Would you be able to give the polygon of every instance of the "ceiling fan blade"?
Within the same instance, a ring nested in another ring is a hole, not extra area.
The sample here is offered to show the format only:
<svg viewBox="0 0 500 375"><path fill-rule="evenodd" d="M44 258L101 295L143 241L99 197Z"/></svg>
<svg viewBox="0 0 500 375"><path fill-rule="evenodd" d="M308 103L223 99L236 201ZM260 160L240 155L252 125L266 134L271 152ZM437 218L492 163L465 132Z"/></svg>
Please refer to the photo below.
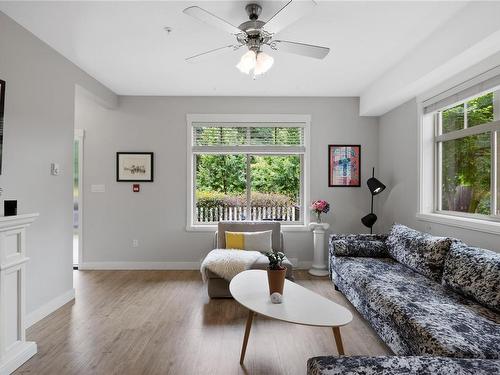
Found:
<svg viewBox="0 0 500 375"><path fill-rule="evenodd" d="M329 54L330 48L319 46L306 44L302 43L294 42L279 40L272 40L275 44L278 51L283 51L296 54L314 58L321 59L325 58Z"/></svg>
<svg viewBox="0 0 500 375"><path fill-rule="evenodd" d="M243 33L243 31L221 18L197 6L193 6L187 8L183 10L184 13L210 25L223 30L231 34L235 35Z"/></svg>
<svg viewBox="0 0 500 375"><path fill-rule="evenodd" d="M195 62L206 56L210 54L215 54L216 52L220 52L231 49L233 51L234 51L240 48L242 46L232 45L228 45L221 47L217 48L204 52L191 56L185 59L185 61L191 62Z"/></svg>
<svg viewBox="0 0 500 375"><path fill-rule="evenodd" d="M272 34L275 34L305 15L309 11L317 4L313 0L301 1L295 1L291 0L286 4L267 21L263 27L266 31Z"/></svg>

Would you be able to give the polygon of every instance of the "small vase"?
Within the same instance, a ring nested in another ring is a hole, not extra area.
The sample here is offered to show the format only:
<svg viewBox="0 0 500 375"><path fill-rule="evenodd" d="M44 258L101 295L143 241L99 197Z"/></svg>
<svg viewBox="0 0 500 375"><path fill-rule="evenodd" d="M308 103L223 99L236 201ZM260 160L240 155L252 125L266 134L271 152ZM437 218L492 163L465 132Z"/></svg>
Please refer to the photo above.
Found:
<svg viewBox="0 0 500 375"><path fill-rule="evenodd" d="M321 223L322 222L321 217L321 213L317 213L316 216L317 214L317 223Z"/></svg>
<svg viewBox="0 0 500 375"><path fill-rule="evenodd" d="M269 293L270 295L276 292L282 295L283 295L283 292L285 279L287 268L286 270L286 266L283 270L272 270L268 268L267 271L268 280L269 288Z"/></svg>

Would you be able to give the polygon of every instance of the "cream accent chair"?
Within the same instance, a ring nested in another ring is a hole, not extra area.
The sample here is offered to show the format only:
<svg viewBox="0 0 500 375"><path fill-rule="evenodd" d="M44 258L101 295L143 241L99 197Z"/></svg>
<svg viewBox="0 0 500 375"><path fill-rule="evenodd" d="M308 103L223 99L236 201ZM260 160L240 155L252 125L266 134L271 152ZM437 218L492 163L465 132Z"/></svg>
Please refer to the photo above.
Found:
<svg viewBox="0 0 500 375"><path fill-rule="evenodd" d="M280 222L262 222L218 222L218 231L215 233L214 248L225 248L225 231L236 232L251 232L272 230L272 249L276 252L284 252L284 244L283 235ZM232 298L229 289L229 282L212 272L208 270L208 294L210 298ZM253 265L251 269L266 269L268 265L268 258L263 253ZM287 272L286 277L293 281L293 264L285 257L283 265L287 267Z"/></svg>

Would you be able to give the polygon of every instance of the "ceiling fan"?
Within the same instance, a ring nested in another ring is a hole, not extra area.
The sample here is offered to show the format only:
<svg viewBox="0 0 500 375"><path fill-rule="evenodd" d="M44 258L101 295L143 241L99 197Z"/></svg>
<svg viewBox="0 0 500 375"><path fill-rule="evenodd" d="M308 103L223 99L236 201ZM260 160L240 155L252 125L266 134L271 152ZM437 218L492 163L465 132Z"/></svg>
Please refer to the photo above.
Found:
<svg viewBox="0 0 500 375"><path fill-rule="evenodd" d="M248 74L252 71L255 77L268 71L274 63L274 58L262 51L262 46L267 46L273 50L283 51L313 58L322 59L329 53L330 49L325 47L289 41L274 39L275 35L293 22L302 17L303 13L316 5L313 0L303 1L296 1L290 0L266 22L259 20L262 10L261 4L253 3L248 3L245 8L250 20L236 26L200 7L194 6L184 9L184 13L208 24L223 30L235 36L237 42L188 57L185 61L194 61L213 53L223 51L235 51L245 46L249 49L241 58L236 67L243 73Z"/></svg>

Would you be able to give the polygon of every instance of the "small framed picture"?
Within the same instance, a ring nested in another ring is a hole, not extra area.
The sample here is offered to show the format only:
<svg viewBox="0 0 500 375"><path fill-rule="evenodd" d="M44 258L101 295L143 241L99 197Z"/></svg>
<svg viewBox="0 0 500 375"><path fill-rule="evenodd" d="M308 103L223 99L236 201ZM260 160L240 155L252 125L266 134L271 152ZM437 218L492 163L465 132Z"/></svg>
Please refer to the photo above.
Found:
<svg viewBox="0 0 500 375"><path fill-rule="evenodd" d="M117 182L153 182L154 178L154 156L153 152L117 152L116 160L117 178Z"/></svg>
<svg viewBox="0 0 500 375"><path fill-rule="evenodd" d="M329 167L328 176L328 187L361 187L361 145L328 145L328 162Z"/></svg>

